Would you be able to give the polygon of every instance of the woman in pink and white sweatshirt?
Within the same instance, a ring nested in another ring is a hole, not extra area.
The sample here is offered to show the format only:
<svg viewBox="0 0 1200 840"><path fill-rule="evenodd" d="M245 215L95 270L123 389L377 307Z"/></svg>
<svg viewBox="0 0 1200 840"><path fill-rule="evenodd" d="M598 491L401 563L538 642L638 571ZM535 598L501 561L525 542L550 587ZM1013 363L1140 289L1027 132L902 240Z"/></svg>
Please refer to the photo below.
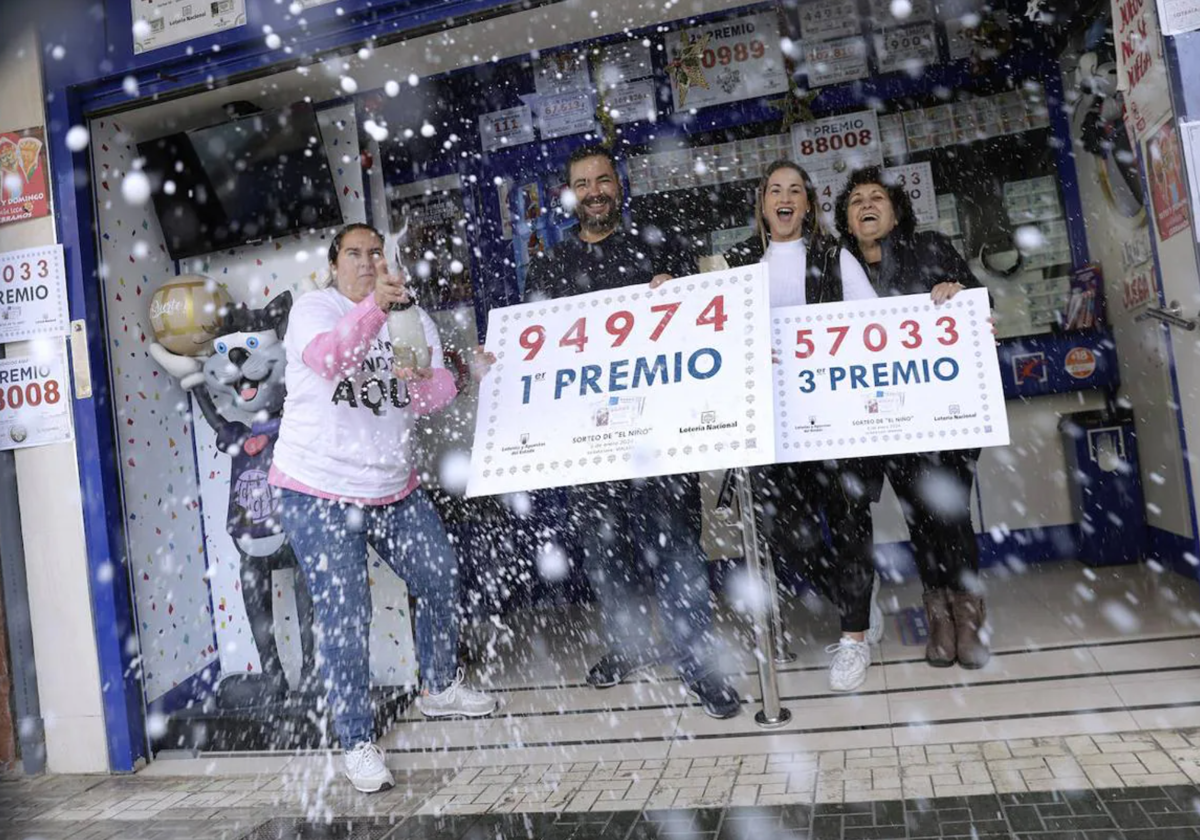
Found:
<svg viewBox="0 0 1200 840"><path fill-rule="evenodd" d="M344 750L346 775L358 790L372 793L394 784L375 741L367 643L371 612L367 556L368 544L404 579L417 602L416 645L422 682L418 708L427 716L486 716L495 710L495 699L464 686L457 660L458 626L458 563L436 511L420 485L413 457L413 431L419 417L444 408L457 394L453 378L444 365L440 340L432 318L420 311L432 359L429 370L398 369L385 322L392 306L410 302L403 278L388 271L382 235L367 224L350 224L337 234L329 250L330 286L301 296L292 308L285 337L287 398L269 482L281 492L283 525L303 569L313 600L321 667L335 729Z"/></svg>

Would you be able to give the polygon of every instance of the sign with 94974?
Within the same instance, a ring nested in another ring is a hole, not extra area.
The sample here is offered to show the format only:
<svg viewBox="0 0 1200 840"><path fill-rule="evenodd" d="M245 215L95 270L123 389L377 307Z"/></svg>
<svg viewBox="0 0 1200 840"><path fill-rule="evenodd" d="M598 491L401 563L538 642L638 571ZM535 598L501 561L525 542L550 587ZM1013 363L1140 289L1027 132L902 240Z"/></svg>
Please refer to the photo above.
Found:
<svg viewBox="0 0 1200 840"><path fill-rule="evenodd" d="M467 495L474 496L770 463L774 457L768 303L765 264L673 280L654 290L640 285L497 309L490 312L486 346L498 359L482 383Z"/></svg>
<svg viewBox="0 0 1200 840"><path fill-rule="evenodd" d="M781 361L776 367L776 455L779 462L815 460L1006 445L1009 441L1007 418L986 289L963 290L948 302L935 306L928 294L772 309L772 337Z"/></svg>

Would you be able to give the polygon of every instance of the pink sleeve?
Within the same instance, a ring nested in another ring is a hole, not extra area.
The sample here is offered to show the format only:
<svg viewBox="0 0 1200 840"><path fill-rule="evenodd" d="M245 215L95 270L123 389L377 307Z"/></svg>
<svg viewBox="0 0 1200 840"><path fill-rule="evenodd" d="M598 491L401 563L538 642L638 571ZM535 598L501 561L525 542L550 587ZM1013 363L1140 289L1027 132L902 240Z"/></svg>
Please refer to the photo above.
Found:
<svg viewBox="0 0 1200 840"><path fill-rule="evenodd" d="M457 394L453 375L447 368L432 368L432 378L425 380L409 380L408 385L409 393L412 399L412 408L418 416L428 415L443 408L451 402Z"/></svg>
<svg viewBox="0 0 1200 840"><path fill-rule="evenodd" d="M373 295L369 295L337 321L333 329L316 335L307 345L302 354L302 359L305 364L324 378L332 380L345 376L359 368L371 345L386 321L386 314L376 304Z"/></svg>

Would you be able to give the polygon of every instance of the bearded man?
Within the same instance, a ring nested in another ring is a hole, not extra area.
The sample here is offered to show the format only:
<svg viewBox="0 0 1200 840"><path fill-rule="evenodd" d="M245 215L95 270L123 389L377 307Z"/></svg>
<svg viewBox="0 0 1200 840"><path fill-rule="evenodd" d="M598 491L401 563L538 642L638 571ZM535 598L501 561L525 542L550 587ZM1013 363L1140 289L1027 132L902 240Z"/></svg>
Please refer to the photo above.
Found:
<svg viewBox="0 0 1200 840"><path fill-rule="evenodd" d="M605 652L590 669L586 681L595 688L613 687L638 670L669 660L680 675L679 701L695 696L706 714L719 719L737 715L741 700L713 664L712 611L707 561L700 543L700 498L698 478L694 473L574 487L570 491L572 518L586 570L600 609L600 640ZM695 260L689 247L667 246L662 233L652 228L626 231L622 225L623 194L614 156L602 146L585 146L570 156L566 178L579 224L549 255L533 258L524 295L527 302L605 290L695 274ZM636 596L645 581L653 584L666 647L655 641L652 621Z"/></svg>

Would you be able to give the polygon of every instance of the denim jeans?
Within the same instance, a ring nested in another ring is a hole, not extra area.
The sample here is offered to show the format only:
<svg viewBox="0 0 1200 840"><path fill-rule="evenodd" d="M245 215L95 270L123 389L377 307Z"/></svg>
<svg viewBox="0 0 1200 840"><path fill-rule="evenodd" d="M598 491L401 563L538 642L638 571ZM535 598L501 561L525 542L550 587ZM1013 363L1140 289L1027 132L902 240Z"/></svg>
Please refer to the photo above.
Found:
<svg viewBox="0 0 1200 840"><path fill-rule="evenodd" d="M633 657L657 658L652 623L639 607L640 582L647 576L653 581L663 628L672 649L674 663L685 681L692 682L710 670L712 608L706 558L700 544L700 499L698 478L694 473L635 481L605 483L575 488L572 501L587 573L601 610L602 632L610 651Z"/></svg>
<svg viewBox="0 0 1200 840"><path fill-rule="evenodd" d="M404 499L389 505L365 507L322 499L290 490L282 491L282 521L310 589L313 603L318 659L337 736L346 750L360 742L374 740L374 717L370 697L368 638L372 609L366 546L370 545L407 585L417 602L415 641L422 682L434 694L451 684L457 669L459 579L457 561L434 506L420 487Z"/></svg>

